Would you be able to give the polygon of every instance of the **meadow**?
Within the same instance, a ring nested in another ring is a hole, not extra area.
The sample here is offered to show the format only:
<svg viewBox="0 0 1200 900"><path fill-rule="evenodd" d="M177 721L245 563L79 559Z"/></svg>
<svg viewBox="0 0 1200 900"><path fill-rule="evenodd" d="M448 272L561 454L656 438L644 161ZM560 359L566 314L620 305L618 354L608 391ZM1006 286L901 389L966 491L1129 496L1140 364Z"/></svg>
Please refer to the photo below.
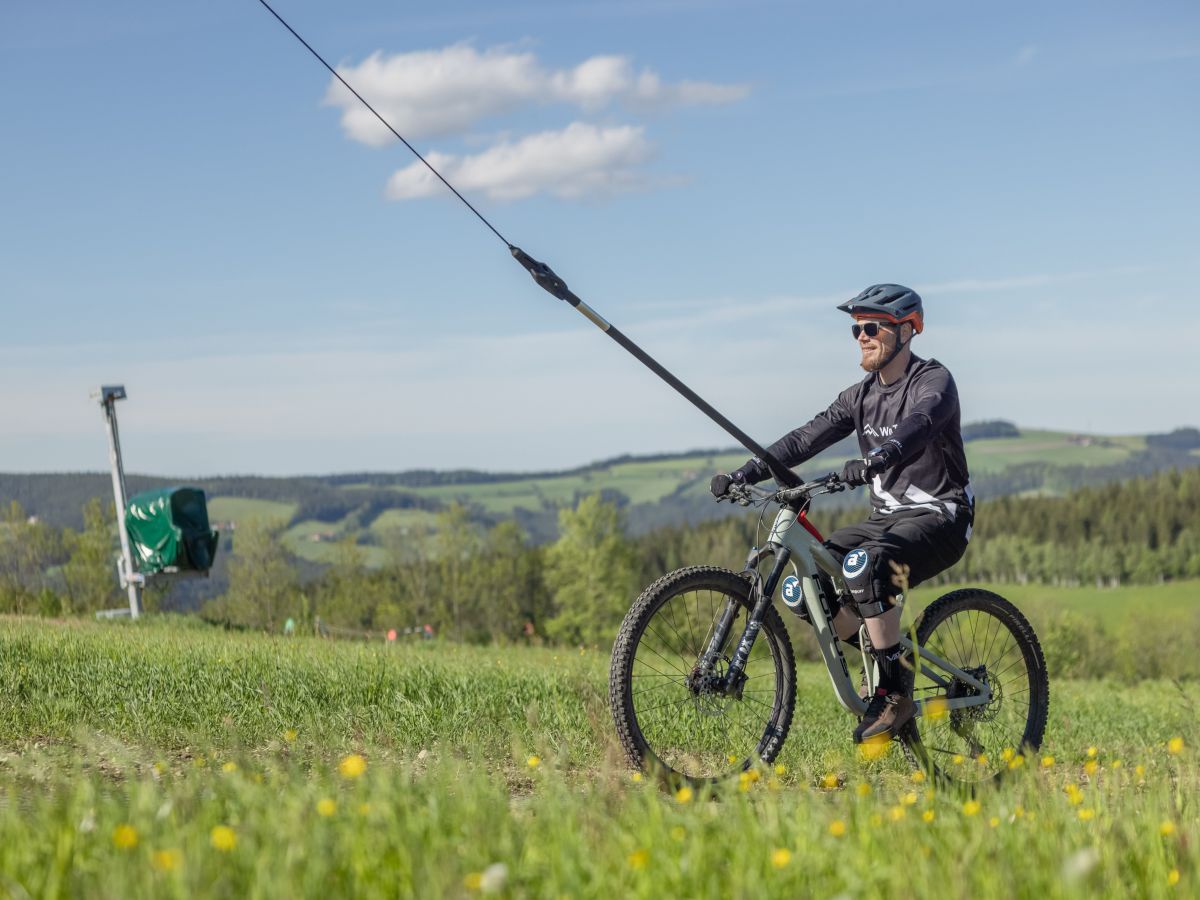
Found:
<svg viewBox="0 0 1200 900"><path fill-rule="evenodd" d="M873 762L855 756L847 736L853 722L834 705L823 669L800 665L796 723L776 765L751 772L711 796L665 793L626 767L614 745L606 698L606 653L533 647L469 647L433 642L363 644L223 632L175 617L149 617L135 624L0 618L0 896L452 896L777 896L1104 897L1196 895L1200 866L1194 727L1200 695L1194 682L1055 679L1046 742L1036 755L1011 757L1009 779L972 797L938 789L908 768L897 748Z"/></svg>

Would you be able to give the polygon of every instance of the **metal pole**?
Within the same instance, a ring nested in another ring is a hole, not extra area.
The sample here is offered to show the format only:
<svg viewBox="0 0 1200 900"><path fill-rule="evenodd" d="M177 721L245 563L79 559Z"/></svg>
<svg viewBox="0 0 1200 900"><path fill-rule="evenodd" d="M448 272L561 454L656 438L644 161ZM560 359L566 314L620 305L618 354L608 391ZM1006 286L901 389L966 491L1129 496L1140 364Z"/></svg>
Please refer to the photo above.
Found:
<svg viewBox="0 0 1200 900"><path fill-rule="evenodd" d="M124 386L105 386L100 388L100 402L104 409L109 443L109 456L111 468L114 499L121 546L121 561L118 567L122 587L127 588L131 618L136 619L140 613L140 587L145 578L135 572L128 532L125 524L126 494L123 464L120 447L115 402L126 397Z"/></svg>

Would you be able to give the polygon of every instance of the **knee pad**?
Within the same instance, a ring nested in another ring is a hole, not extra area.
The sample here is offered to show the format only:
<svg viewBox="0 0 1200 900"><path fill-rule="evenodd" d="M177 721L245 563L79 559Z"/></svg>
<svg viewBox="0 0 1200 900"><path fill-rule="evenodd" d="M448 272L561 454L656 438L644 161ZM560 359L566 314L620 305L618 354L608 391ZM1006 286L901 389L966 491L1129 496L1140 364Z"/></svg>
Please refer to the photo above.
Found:
<svg viewBox="0 0 1200 900"><path fill-rule="evenodd" d="M860 548L851 551L844 558L842 572L846 586L857 605L859 613L864 619L879 616L891 608L890 593L886 583L879 576L880 566L887 568L887 561L878 557L878 552L872 549Z"/></svg>

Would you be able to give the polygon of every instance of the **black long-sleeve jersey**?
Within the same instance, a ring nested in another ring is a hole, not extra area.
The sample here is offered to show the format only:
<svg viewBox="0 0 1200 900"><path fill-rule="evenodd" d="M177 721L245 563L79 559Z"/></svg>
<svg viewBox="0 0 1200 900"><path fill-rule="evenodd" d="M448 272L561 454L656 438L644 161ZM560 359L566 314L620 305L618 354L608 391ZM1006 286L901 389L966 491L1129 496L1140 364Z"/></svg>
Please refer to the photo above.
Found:
<svg viewBox="0 0 1200 900"><path fill-rule="evenodd" d="M901 448L901 461L872 479L871 500L875 513L888 515L900 510L932 509L955 518L960 510L972 516L974 502L961 434L959 399L951 373L935 360L912 356L904 374L894 383L884 386L874 372L842 392L829 408L771 445L767 450L789 468L803 462L855 431L863 457L887 440L895 440ZM766 478L766 467L760 465L759 472Z"/></svg>

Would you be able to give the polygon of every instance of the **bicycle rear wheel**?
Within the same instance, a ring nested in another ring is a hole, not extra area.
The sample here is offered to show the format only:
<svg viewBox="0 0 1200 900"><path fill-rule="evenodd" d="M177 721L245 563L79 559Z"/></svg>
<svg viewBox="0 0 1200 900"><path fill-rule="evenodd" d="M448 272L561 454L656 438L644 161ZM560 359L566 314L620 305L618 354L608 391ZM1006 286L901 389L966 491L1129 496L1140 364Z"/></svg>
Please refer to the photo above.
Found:
<svg viewBox="0 0 1200 900"><path fill-rule="evenodd" d="M769 605L747 663L745 684L735 697L724 693L719 688L751 610L750 584L746 577L718 567L691 567L674 571L651 584L634 603L625 618L615 641L610 672L610 701L618 736L630 762L673 786L710 784L775 758L790 727L795 701L795 664L790 641L778 612ZM728 601L735 602L736 615L712 672L698 672L698 664Z"/></svg>
<svg viewBox="0 0 1200 900"><path fill-rule="evenodd" d="M945 594L927 608L918 622L916 642L991 687L992 699L983 705L950 710L941 702L978 693L965 682L931 666L939 682L923 671L915 674L914 698L924 702L924 714L901 736L919 763L944 782L968 786L1000 778L1008 770L1024 765L1026 756L1041 746L1049 707L1048 677L1042 652L1032 627L1016 607L999 595L980 589L964 589Z"/></svg>

